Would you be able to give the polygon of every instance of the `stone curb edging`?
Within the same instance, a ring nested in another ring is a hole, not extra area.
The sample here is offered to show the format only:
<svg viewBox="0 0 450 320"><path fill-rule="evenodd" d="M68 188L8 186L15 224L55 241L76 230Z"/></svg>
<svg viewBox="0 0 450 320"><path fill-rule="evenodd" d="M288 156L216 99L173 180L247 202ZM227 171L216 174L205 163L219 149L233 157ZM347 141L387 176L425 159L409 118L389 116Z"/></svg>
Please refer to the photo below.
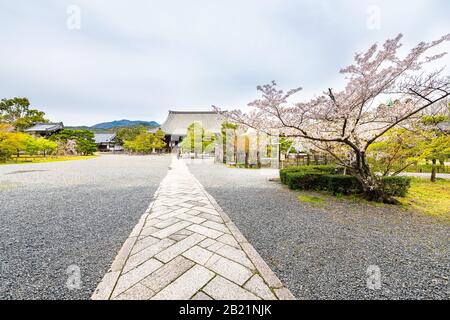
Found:
<svg viewBox="0 0 450 320"><path fill-rule="evenodd" d="M248 257L255 266L260 275L267 284L273 291L279 300L295 300L293 294L283 284L241 232L212 196L207 192L203 186L190 171L189 173L193 179L221 217L227 227ZM144 214L140 218L138 222L135 226L117 254L111 266L94 291L91 297L92 300L106 300L110 299L118 280L136 242L145 224L147 218L150 214L155 200L158 196L161 187L159 186L155 192L152 200ZM168 170L172 170L171 165Z"/></svg>

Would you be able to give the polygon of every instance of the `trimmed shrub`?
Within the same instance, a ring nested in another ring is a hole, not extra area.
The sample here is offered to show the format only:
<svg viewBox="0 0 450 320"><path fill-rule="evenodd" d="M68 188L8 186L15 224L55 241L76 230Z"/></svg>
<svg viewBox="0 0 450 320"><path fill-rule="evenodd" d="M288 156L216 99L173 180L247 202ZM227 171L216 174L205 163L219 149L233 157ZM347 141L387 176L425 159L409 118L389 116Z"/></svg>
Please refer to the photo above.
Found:
<svg viewBox="0 0 450 320"><path fill-rule="evenodd" d="M295 170L296 167L289 167L291 168L281 169L279 173L280 175L280 179L283 184L287 184L286 177L288 173L298 172L300 170Z"/></svg>
<svg viewBox="0 0 450 320"><path fill-rule="evenodd" d="M411 183L411 177L399 176L389 176L387 177L383 177L382 180L384 190L387 195L392 196L405 197Z"/></svg>
<svg viewBox="0 0 450 320"><path fill-rule="evenodd" d="M287 172L285 177L286 183L290 189L299 190L317 190L321 184L321 181L323 174L319 173L295 172Z"/></svg>
<svg viewBox="0 0 450 320"><path fill-rule="evenodd" d="M280 180L291 189L298 190L323 190L328 191L334 194L346 194L344 195L362 193L363 191L361 184L355 177L349 175L335 174L330 174L327 172L339 172L338 168L331 166L309 166L307 167L304 166L300 167L294 167L280 170ZM404 197L406 194L410 186L411 178L402 176L393 176L391 177L382 177L382 182L385 193L389 196L393 196ZM322 167L319 169L316 167Z"/></svg>
<svg viewBox="0 0 450 320"><path fill-rule="evenodd" d="M332 192L334 195L339 194L346 194L344 195L361 193L362 189L361 185L355 177L347 175L326 175L322 178L326 180L326 190Z"/></svg>
<svg viewBox="0 0 450 320"><path fill-rule="evenodd" d="M319 171L323 173L335 175L339 174L340 175L344 173L344 167L335 166L331 165L318 165L316 166L309 166L312 167L314 171L315 170Z"/></svg>
<svg viewBox="0 0 450 320"><path fill-rule="evenodd" d="M307 173L330 174L341 174L344 172L344 168L331 165L312 165L310 166L299 166L291 167L283 169L280 170L280 179L283 184L287 184L286 177L287 173L300 172Z"/></svg>

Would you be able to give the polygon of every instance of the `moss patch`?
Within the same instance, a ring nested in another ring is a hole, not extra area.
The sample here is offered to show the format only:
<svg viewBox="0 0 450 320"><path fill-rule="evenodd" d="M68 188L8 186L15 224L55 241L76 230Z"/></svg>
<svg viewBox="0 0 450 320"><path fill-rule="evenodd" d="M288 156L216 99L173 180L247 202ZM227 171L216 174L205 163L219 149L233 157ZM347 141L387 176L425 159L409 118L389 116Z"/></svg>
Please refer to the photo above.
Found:
<svg viewBox="0 0 450 320"><path fill-rule="evenodd" d="M22 156L17 159L15 158L12 160L5 162L0 162L0 165L19 164L41 163L54 162L66 161L77 160L85 160L97 157L96 155L91 155L93 156L50 156L46 157L40 156Z"/></svg>
<svg viewBox="0 0 450 320"><path fill-rule="evenodd" d="M411 186L405 198L398 198L398 199L406 209L410 209L447 220L450 220L450 180L439 179L434 183L428 180L419 178L414 178L411 182Z"/></svg>
<svg viewBox="0 0 450 320"><path fill-rule="evenodd" d="M316 196L304 194L298 196L298 200L301 202L316 204L323 204L325 203L325 199L317 196Z"/></svg>

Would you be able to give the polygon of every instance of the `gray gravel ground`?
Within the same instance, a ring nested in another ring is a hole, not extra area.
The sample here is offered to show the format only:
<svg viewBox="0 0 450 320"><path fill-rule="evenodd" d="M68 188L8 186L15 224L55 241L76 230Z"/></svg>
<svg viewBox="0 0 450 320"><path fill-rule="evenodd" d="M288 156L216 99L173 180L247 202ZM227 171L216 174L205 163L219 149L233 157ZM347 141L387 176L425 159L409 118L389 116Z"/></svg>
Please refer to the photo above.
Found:
<svg viewBox="0 0 450 320"><path fill-rule="evenodd" d="M155 191L167 171L171 159L167 156L146 156L107 155L88 160L33 164L0 166L0 299L88 299L98 283L106 272L123 243L149 204ZM80 268L82 285L80 289L68 290L66 283L70 275L76 275L76 269L67 268L73 264Z"/></svg>
<svg viewBox="0 0 450 320"><path fill-rule="evenodd" d="M376 207L372 205L357 203L346 200L330 199L323 205L300 203L297 199L299 193L291 191L277 182L270 182L257 170L233 169L198 160L190 163L189 168L230 217L288 288L300 299L449 299L450 253L450 225L419 214L402 211L391 206ZM367 269L371 264L380 267L382 284L380 291L367 289Z"/></svg>

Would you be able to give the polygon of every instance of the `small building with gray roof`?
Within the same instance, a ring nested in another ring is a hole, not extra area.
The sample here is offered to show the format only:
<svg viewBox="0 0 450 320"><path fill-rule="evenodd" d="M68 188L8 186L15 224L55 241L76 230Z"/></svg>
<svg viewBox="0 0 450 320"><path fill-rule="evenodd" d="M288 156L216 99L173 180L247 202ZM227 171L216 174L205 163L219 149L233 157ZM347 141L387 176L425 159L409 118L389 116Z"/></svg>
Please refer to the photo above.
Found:
<svg viewBox="0 0 450 320"><path fill-rule="evenodd" d="M188 127L193 123L199 123L205 130L214 134L220 134L223 121L221 117L217 112L211 111L169 111L168 116L164 123L159 127L151 129L150 132L155 132L160 128L166 135L166 141L170 149L177 146L187 134Z"/></svg>
<svg viewBox="0 0 450 320"><path fill-rule="evenodd" d="M122 151L123 147L116 141L116 134L114 133L98 133L94 134L94 140L97 146L97 150L101 152L107 152Z"/></svg>
<svg viewBox="0 0 450 320"><path fill-rule="evenodd" d="M48 137L59 132L64 129L64 126L62 122L58 123L37 123L30 127L24 130L24 132L37 136L44 137Z"/></svg>

